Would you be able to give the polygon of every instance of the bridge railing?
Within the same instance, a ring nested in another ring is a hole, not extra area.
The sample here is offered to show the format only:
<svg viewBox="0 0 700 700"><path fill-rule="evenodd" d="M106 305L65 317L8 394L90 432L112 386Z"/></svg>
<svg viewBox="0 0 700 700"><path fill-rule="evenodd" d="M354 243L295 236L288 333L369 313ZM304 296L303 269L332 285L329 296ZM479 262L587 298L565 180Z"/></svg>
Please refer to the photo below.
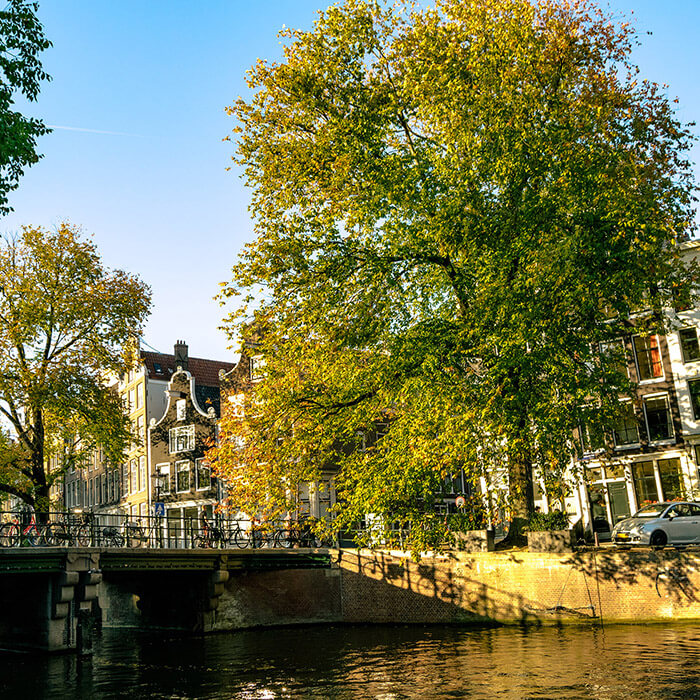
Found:
<svg viewBox="0 0 700 700"><path fill-rule="evenodd" d="M69 511L38 515L28 510L16 511L0 511L0 547L124 547L147 548L252 548L327 547L335 543L317 535L311 518L273 522L254 519L232 518L217 515L211 520L205 517L143 516Z"/></svg>

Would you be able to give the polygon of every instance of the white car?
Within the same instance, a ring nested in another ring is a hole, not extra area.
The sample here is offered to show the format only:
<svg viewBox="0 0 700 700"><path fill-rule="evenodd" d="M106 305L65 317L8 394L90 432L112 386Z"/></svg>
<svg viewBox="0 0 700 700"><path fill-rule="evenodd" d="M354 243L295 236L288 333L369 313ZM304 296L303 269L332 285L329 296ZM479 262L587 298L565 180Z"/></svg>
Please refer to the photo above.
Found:
<svg viewBox="0 0 700 700"><path fill-rule="evenodd" d="M700 543L700 503L690 502L660 502L647 505L640 509L635 515L616 524L612 532L612 541L617 544L630 544L662 547L668 544L675 545L686 545Z"/></svg>

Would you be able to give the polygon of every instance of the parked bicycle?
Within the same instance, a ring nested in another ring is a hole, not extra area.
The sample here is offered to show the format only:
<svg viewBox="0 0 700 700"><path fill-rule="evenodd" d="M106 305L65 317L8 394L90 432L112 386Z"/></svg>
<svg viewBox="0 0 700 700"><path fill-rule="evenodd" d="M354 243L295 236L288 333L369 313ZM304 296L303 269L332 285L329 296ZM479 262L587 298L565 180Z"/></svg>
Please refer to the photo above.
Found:
<svg viewBox="0 0 700 700"><path fill-rule="evenodd" d="M209 526L202 529L200 533L194 536L193 541L193 546L196 548L210 548L215 547L222 548L228 546L228 541L226 535L220 527L214 526Z"/></svg>
<svg viewBox="0 0 700 700"><path fill-rule="evenodd" d="M330 546L330 542L327 538L319 536L314 527L314 519L309 516L301 516L297 521L288 521L287 526L276 531L275 536L275 545L284 548L299 547L320 548L318 547Z"/></svg>
<svg viewBox="0 0 700 700"><path fill-rule="evenodd" d="M44 542L49 546L75 546L86 547L91 545L93 532L93 517L91 513L68 513L60 515L58 520L47 523L45 527Z"/></svg>
<svg viewBox="0 0 700 700"><path fill-rule="evenodd" d="M149 543L149 530L144 528L140 519L134 520L127 520L124 525L123 534L123 538L127 547L146 547Z"/></svg>
<svg viewBox="0 0 700 700"><path fill-rule="evenodd" d="M35 515L32 511L29 521L25 524L20 522L20 517L17 515L10 521L3 524L0 528L0 546L5 547L28 546L37 546L45 544L45 537L44 526L37 524Z"/></svg>

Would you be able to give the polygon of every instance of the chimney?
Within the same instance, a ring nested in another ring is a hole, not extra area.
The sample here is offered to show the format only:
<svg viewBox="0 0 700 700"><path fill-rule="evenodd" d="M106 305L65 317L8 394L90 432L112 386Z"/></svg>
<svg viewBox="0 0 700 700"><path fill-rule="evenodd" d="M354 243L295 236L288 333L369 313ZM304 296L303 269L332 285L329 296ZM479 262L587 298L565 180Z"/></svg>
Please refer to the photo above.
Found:
<svg viewBox="0 0 700 700"><path fill-rule="evenodd" d="M179 340L175 343L174 348L175 364L176 368L179 367L186 371L188 370L188 346L183 340Z"/></svg>

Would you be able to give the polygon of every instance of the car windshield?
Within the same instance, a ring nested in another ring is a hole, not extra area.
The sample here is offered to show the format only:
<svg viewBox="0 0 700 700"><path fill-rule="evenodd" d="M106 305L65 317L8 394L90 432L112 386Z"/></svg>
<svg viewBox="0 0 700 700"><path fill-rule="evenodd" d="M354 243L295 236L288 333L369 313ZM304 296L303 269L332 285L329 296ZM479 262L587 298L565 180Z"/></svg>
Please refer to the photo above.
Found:
<svg viewBox="0 0 700 700"><path fill-rule="evenodd" d="M655 503L644 506L636 513L634 517L650 518L653 517L660 517L669 504L667 503Z"/></svg>

